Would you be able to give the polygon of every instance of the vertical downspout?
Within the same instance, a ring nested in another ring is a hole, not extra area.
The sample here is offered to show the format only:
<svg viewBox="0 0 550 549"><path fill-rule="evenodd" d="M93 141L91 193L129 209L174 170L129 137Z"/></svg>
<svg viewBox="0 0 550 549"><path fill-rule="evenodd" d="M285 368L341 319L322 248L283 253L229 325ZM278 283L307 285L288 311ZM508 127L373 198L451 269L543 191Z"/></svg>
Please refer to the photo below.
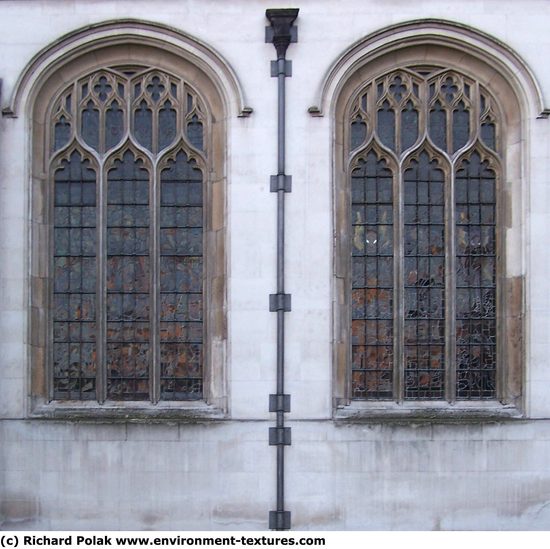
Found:
<svg viewBox="0 0 550 549"><path fill-rule="evenodd" d="M284 393L284 371L285 321L284 313L291 310L291 294L285 294L284 279L285 193L291 191L291 176L285 175L285 78L291 76L291 62L286 60L286 51L290 43L297 41L297 28L292 25L298 14L299 9L268 9L265 14L272 26L266 28L266 42L274 44L277 54L277 60L271 62L271 76L278 78L278 149L277 174L272 176L270 182L270 192L277 192L277 293L269 295L269 310L277 313L277 392L269 397L269 410L276 413L276 427L269 428L269 444L277 447L277 477L276 486L277 500L276 511L269 511L269 528L275 530L288 530L291 526L291 513L285 510L284 485L284 447L291 444L290 428L284 425L285 413L290 411L290 396Z"/></svg>

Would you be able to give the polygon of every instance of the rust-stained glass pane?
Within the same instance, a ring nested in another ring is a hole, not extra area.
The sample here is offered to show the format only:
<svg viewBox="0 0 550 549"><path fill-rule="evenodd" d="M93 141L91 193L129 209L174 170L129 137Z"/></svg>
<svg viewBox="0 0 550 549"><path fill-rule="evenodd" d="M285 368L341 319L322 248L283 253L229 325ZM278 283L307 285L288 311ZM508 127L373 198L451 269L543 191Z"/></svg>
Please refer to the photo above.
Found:
<svg viewBox="0 0 550 549"><path fill-rule="evenodd" d="M161 398L168 400L197 399L202 397L203 330L203 182L202 173L193 162L181 150L161 173L160 218L160 372Z"/></svg>
<svg viewBox="0 0 550 549"><path fill-rule="evenodd" d="M412 161L404 176L404 339L405 399L440 399L444 397L445 367L445 236L444 213L444 174L435 160L430 161L427 153L423 152L418 159Z"/></svg>
<svg viewBox="0 0 550 549"><path fill-rule="evenodd" d="M121 160L116 160L108 174L107 189L107 305L106 309L107 325L106 350L107 388L108 398L123 400L140 400L149 398L150 356L150 323L149 190L149 172L142 167L142 162L135 159L133 153L126 151Z"/></svg>
<svg viewBox="0 0 550 549"><path fill-rule="evenodd" d="M84 400L96 398L96 244L96 174L89 166L89 161L83 161L79 153L73 151L68 162L64 160L54 176L54 215L53 238L54 249L53 319L53 386L54 398Z"/></svg>
<svg viewBox="0 0 550 549"><path fill-rule="evenodd" d="M352 242L352 398L392 398L393 368L394 357L393 348L393 190L393 177L384 160L380 160L372 150L352 172L352 218L351 222Z"/></svg>
<svg viewBox="0 0 550 549"><path fill-rule="evenodd" d="M456 301L457 375L457 399L476 399L495 398L496 394L496 188L495 172L489 168L487 162L482 162L479 155L475 152L462 163L456 177L456 251L457 273Z"/></svg>

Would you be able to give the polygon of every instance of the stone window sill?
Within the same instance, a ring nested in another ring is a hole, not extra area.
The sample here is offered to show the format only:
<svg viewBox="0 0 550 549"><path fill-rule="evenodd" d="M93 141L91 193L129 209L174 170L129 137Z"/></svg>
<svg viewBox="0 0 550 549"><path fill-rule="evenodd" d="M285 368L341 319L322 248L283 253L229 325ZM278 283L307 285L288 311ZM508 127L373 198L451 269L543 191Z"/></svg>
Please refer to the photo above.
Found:
<svg viewBox="0 0 550 549"><path fill-rule="evenodd" d="M524 415L517 407L494 401L480 402L457 402L453 404L446 402L437 402L421 401L397 403L393 402L376 402L352 401L348 406L340 406L335 410L333 418L335 421L350 422L408 421L445 422L461 422L498 421L520 419L525 419Z"/></svg>
<svg viewBox="0 0 550 549"><path fill-rule="evenodd" d="M29 415L29 419L46 419L72 421L95 422L107 421L112 422L140 422L163 421L196 422L227 419L227 415L221 408L207 404L203 401L164 402L156 404L141 402L120 402L108 401L103 404L95 402L67 401L52 401L54 402L37 404Z"/></svg>

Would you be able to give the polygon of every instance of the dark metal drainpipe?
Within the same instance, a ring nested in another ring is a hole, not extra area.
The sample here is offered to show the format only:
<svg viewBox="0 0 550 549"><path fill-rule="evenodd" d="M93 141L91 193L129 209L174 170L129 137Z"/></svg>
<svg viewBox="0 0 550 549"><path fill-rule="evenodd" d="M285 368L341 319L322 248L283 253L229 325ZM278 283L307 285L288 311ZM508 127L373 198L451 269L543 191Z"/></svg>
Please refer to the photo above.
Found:
<svg viewBox="0 0 550 549"><path fill-rule="evenodd" d="M284 194L291 191L291 176L285 174L285 78L291 76L291 61L286 61L286 51L290 43L297 41L297 27L292 25L298 14L299 9L267 9L266 16L272 25L266 28L266 42L274 44L277 54L277 60L271 62L271 76L278 78L278 159L277 174L270 177L270 192L277 192L277 293L269 296L269 310L277 313L277 393L269 396L269 410L276 413L276 427L269 428L269 444L277 447L277 510L269 512L269 528L273 530L287 530L291 528L291 513L285 510L284 491L284 447L291 444L291 435L290 428L284 426L285 413L290 411L290 395L284 393L284 351L285 339L284 334L285 320L284 313L291 311L291 295L285 294L284 281L284 248L285 226L284 221L285 207Z"/></svg>

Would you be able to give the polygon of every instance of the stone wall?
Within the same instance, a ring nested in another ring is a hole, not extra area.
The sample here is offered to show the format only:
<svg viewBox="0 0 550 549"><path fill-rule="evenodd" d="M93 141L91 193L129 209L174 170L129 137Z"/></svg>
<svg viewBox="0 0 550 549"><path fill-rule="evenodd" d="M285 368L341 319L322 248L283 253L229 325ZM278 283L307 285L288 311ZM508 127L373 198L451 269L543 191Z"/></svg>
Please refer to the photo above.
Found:
<svg viewBox="0 0 550 549"><path fill-rule="evenodd" d="M227 119L227 374L229 406L227 419L191 422L62 421L30 418L29 277L30 104L24 96L16 114L0 119L0 529L267 529L267 515L275 500L275 451L267 443L267 429L274 424L268 410L268 394L275 392L275 316L268 311L268 294L275 292L275 196L269 192L269 175L276 172L276 83L268 71L275 49L264 41L265 7L284 7L258 0L204 0L18 1L0 3L2 107L8 107L18 80L33 56L68 32L100 22L129 18L168 25L189 34L216 50L236 73L253 114L243 119L233 115ZM356 41L391 24L425 18L452 21L487 33L515 51L526 63L550 108L550 15L547 1L410 0L297 0L299 41L288 49L294 73L287 81L287 173L293 176L293 192L287 196L287 291L292 294L292 312L287 315L286 391L292 395L292 445L287 451L287 502L295 529L550 529L550 338L549 246L550 184L550 121L533 112L523 120L519 145L524 153L522 169L526 184L513 211L523 239L521 248L507 250L514 274L525 276L524 418L505 421L389 421L353 422L333 419L332 400L332 174L334 125L329 114L312 118L307 109L317 103L324 76L339 56Z"/></svg>

